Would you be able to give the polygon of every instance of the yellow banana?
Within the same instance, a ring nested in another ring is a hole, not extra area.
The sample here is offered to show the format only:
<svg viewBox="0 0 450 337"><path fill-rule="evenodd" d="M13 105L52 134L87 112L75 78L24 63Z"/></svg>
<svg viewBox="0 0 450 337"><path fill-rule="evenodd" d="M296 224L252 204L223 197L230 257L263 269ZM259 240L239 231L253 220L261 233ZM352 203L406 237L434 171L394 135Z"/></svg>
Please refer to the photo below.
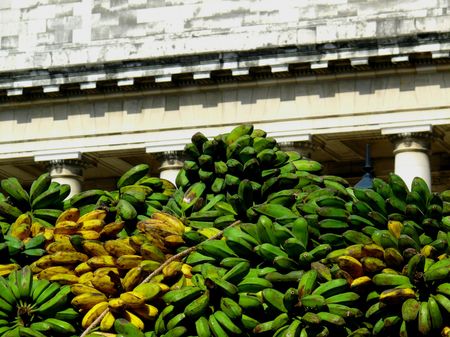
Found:
<svg viewBox="0 0 450 337"><path fill-rule="evenodd" d="M133 309L133 311L143 319L146 320L153 320L157 317L158 313L158 309L155 306L147 304L144 304L143 306Z"/></svg>
<svg viewBox="0 0 450 337"><path fill-rule="evenodd" d="M71 291L75 296L80 295L86 293L97 293L102 294L101 292L96 289L96 288L79 283L78 283L71 285Z"/></svg>
<svg viewBox="0 0 450 337"><path fill-rule="evenodd" d="M99 232L104 226L104 221L101 219L90 219L92 220L87 220L80 222L76 222L82 225L81 226L80 230L93 230Z"/></svg>
<svg viewBox="0 0 450 337"><path fill-rule="evenodd" d="M92 282L93 276L94 278L93 272L87 272L83 274L79 277L79 283L85 285L89 286L93 286Z"/></svg>
<svg viewBox="0 0 450 337"><path fill-rule="evenodd" d="M77 234L80 234L84 239L89 240L98 240L100 237L100 232L98 232L94 230L79 230L78 229Z"/></svg>
<svg viewBox="0 0 450 337"><path fill-rule="evenodd" d="M103 242L96 240L86 240L82 242L82 244L84 252L90 256L95 256L110 255L106 250L104 246Z"/></svg>
<svg viewBox="0 0 450 337"><path fill-rule="evenodd" d="M100 275L98 276L107 275L108 275L108 273L112 272L118 275L119 275L119 271L118 268L114 267L103 267L96 269L94 272L94 276Z"/></svg>
<svg viewBox="0 0 450 337"><path fill-rule="evenodd" d="M51 276L49 280L52 282L57 282L61 284L75 284L79 282L79 277L75 275L71 274L56 274L52 276Z"/></svg>
<svg viewBox="0 0 450 337"><path fill-rule="evenodd" d="M122 230L125 224L125 222L123 221L117 221L105 225L103 228L100 232L100 236L103 237L113 237Z"/></svg>
<svg viewBox="0 0 450 337"><path fill-rule="evenodd" d="M73 221L71 221L65 220L67 221L62 221L56 224L54 230L54 234L64 234L71 235L76 233L80 229L81 225Z"/></svg>
<svg viewBox="0 0 450 337"><path fill-rule="evenodd" d="M398 239L399 239L400 236L403 228L403 224L399 221L389 220L388 223L388 229L391 234Z"/></svg>
<svg viewBox="0 0 450 337"><path fill-rule="evenodd" d="M84 316L81 323L82 327L85 329L93 323L108 307L108 303L109 302L106 301L98 303L91 308Z"/></svg>
<svg viewBox="0 0 450 337"><path fill-rule="evenodd" d="M108 213L104 210L100 209L97 209L87 213L80 217L76 220L79 224L80 223L91 220L104 220L107 214Z"/></svg>
<svg viewBox="0 0 450 337"><path fill-rule="evenodd" d="M84 274L93 270L89 265L87 262L82 262L75 267L74 271L76 275L80 276Z"/></svg>
<svg viewBox="0 0 450 337"><path fill-rule="evenodd" d="M130 322L139 329L142 330L144 329L144 322L137 316L130 311L129 310L125 310L124 314L124 318Z"/></svg>
<svg viewBox="0 0 450 337"><path fill-rule="evenodd" d="M53 228L45 228L43 234L46 240L46 241L50 241L54 239L54 237Z"/></svg>
<svg viewBox="0 0 450 337"><path fill-rule="evenodd" d="M111 310L116 311L121 310L124 306L125 304L123 300L119 298L113 298L109 299L108 303Z"/></svg>
<svg viewBox="0 0 450 337"><path fill-rule="evenodd" d="M130 292L125 292L121 294L120 293L120 298L124 303L125 307L130 308L134 308L142 306L145 302L145 299L140 293L132 291L128 291Z"/></svg>
<svg viewBox="0 0 450 337"><path fill-rule="evenodd" d="M38 275L38 278L41 279L45 279L50 280L51 277L58 274L65 274L74 275L74 272L70 270L70 269L63 266L54 266L43 269Z"/></svg>
<svg viewBox="0 0 450 337"><path fill-rule="evenodd" d="M56 253L58 251L76 251L76 250L70 242L66 241L54 241L47 245L45 249L50 254Z"/></svg>
<svg viewBox="0 0 450 337"><path fill-rule="evenodd" d="M184 263L183 264L181 268L181 271L186 278L192 278L192 266L188 264Z"/></svg>
<svg viewBox="0 0 450 337"><path fill-rule="evenodd" d="M181 246L185 244L185 242L182 236L174 234L175 235L169 235L164 238L164 244L169 248L176 248Z"/></svg>
<svg viewBox="0 0 450 337"><path fill-rule="evenodd" d="M395 304L404 302L406 299L410 298L414 298L416 295L414 290L410 288L393 288L384 291L381 293L379 298L380 302L388 304Z"/></svg>
<svg viewBox="0 0 450 337"><path fill-rule="evenodd" d="M118 286L114 280L112 279L113 275L98 275L93 277L91 281L94 287L101 292L107 295L109 295L113 296L120 290Z"/></svg>
<svg viewBox="0 0 450 337"><path fill-rule="evenodd" d="M33 222L30 229L31 231L31 236L34 237L41 233L44 233L45 228L41 223L37 222Z"/></svg>
<svg viewBox="0 0 450 337"><path fill-rule="evenodd" d="M80 214L78 209L76 208L71 208L62 212L59 216L56 221L56 225L57 224L64 221L71 221L76 222L79 218Z"/></svg>
<svg viewBox="0 0 450 337"><path fill-rule="evenodd" d="M340 268L348 273L353 277L351 278L357 278L363 276L364 273L362 265L360 261L359 261L355 258L351 256L343 255L345 256L340 256L337 261Z"/></svg>
<svg viewBox="0 0 450 337"><path fill-rule="evenodd" d="M126 240L115 239L117 240L109 240L105 242L104 246L106 251L111 255L118 257L122 255L132 255L136 254L136 251L129 244L124 241Z"/></svg>
<svg viewBox="0 0 450 337"><path fill-rule="evenodd" d="M22 223L17 225L12 224L9 231L9 235L23 241L31 237L31 224L26 223Z"/></svg>
<svg viewBox="0 0 450 337"><path fill-rule="evenodd" d="M37 260L35 262L36 267L43 269L45 269L53 265L55 265L54 264L51 258L52 258L52 255L45 255L43 256Z"/></svg>
<svg viewBox="0 0 450 337"><path fill-rule="evenodd" d="M168 264L169 265L164 266L162 270L162 274L167 278L173 277L179 274L181 271L183 264L183 262L179 261L173 261Z"/></svg>
<svg viewBox="0 0 450 337"><path fill-rule="evenodd" d="M118 257L116 261L116 266L121 269L130 269L139 266L140 263L143 259L143 257L139 255L121 255L123 256Z"/></svg>
<svg viewBox="0 0 450 337"><path fill-rule="evenodd" d="M12 271L17 270L21 267L17 264L3 264L5 265L0 265L0 276L4 276L9 275Z"/></svg>
<svg viewBox="0 0 450 337"><path fill-rule="evenodd" d="M179 235L183 234L184 230L182 231L181 231L175 227L174 227L168 223L161 220L153 219L148 219L138 222L137 226L138 230L144 233L147 232L156 233L162 237L169 235L175 234Z"/></svg>
<svg viewBox="0 0 450 337"><path fill-rule="evenodd" d="M142 269L139 265L138 267L131 268L122 279L122 286L125 291L130 291L132 290L141 282L142 278Z"/></svg>
<svg viewBox="0 0 450 337"><path fill-rule="evenodd" d="M169 225L177 230L179 234L183 234L185 230L185 226L181 220L176 217L164 212L155 212L152 214L152 218L155 219L160 220L164 222L169 224Z"/></svg>
<svg viewBox="0 0 450 337"><path fill-rule="evenodd" d="M50 258L53 263L57 265L62 264L78 264L82 262L86 262L88 260L88 256L85 254L78 252L72 252L58 251L51 255L50 254Z"/></svg>
<svg viewBox="0 0 450 337"><path fill-rule="evenodd" d="M113 257L109 255L104 255L102 256L94 256L87 260L88 265L92 268L95 269L103 267L116 267L116 259Z"/></svg>
<svg viewBox="0 0 450 337"><path fill-rule="evenodd" d="M95 292L89 293L86 292L76 296L72 299L71 304L80 309L86 311L90 309L95 305L98 303L102 302L107 301L107 297L102 293L98 292Z"/></svg>
<svg viewBox="0 0 450 337"><path fill-rule="evenodd" d="M103 331L110 331L112 328L114 324L115 320L115 318L112 312L110 310L102 319L100 323L100 330Z"/></svg>

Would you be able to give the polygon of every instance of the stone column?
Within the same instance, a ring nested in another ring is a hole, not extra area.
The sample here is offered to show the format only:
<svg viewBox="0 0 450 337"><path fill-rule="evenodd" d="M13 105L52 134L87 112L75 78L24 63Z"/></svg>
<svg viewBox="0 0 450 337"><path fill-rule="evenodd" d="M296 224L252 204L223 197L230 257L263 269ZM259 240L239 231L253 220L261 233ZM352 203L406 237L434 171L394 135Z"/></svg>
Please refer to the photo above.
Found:
<svg viewBox="0 0 450 337"><path fill-rule="evenodd" d="M85 164L82 160L74 159L62 159L60 160L52 160L48 161L48 169L53 182L55 181L61 184L67 184L71 186L71 191L69 197L82 191L82 187L83 175L83 171Z"/></svg>
<svg viewBox="0 0 450 337"><path fill-rule="evenodd" d="M431 179L430 158L429 158L431 146L432 134L431 132L405 132L391 135L390 139L394 146L395 164L395 173L402 177L406 184L410 189L413 178L417 176L423 178L431 189Z"/></svg>
<svg viewBox="0 0 450 337"><path fill-rule="evenodd" d="M159 154L161 164L159 170L160 174L160 178L168 180L174 184L179 170L183 167L182 156L182 151L166 151Z"/></svg>

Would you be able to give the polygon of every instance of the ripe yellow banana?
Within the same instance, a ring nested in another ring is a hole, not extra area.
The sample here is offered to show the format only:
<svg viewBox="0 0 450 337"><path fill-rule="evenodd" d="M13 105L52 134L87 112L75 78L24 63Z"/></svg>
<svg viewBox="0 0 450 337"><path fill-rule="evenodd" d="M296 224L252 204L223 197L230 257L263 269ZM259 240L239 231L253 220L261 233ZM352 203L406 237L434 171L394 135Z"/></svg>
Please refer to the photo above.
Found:
<svg viewBox="0 0 450 337"><path fill-rule="evenodd" d="M91 308L84 316L81 323L82 327L85 329L93 323L108 307L108 303L109 302L106 301L98 303Z"/></svg>
<svg viewBox="0 0 450 337"><path fill-rule="evenodd" d="M63 274L74 275L74 272L69 269L69 268L62 266L54 266L43 269L38 275L38 279L45 279L50 280L51 277L58 274Z"/></svg>
<svg viewBox="0 0 450 337"><path fill-rule="evenodd" d="M96 256L109 255L104 246L103 242L96 240L85 240L82 242L82 246L85 253L90 256Z"/></svg>
<svg viewBox="0 0 450 337"><path fill-rule="evenodd" d="M130 291L132 290L141 282L142 278L142 269L139 265L138 267L131 268L122 279L122 286L125 291Z"/></svg>
<svg viewBox="0 0 450 337"><path fill-rule="evenodd" d="M62 221L56 224L54 230L54 234L64 234L71 235L76 233L80 229L81 225L73 221L71 221L65 220L67 221Z"/></svg>
<svg viewBox="0 0 450 337"><path fill-rule="evenodd" d="M87 262L82 262L75 267L74 271L76 275L80 276L88 272L93 271L93 270L89 265Z"/></svg>
<svg viewBox="0 0 450 337"><path fill-rule="evenodd" d="M93 272L87 272L85 273L79 277L79 283L85 285L89 286L93 286L92 282L93 276L94 278Z"/></svg>
<svg viewBox="0 0 450 337"><path fill-rule="evenodd" d="M98 276L93 276L92 281L91 279L92 284L96 289L105 294L111 296L115 296L113 295L117 294L120 289L119 288L112 278L111 275L96 275Z"/></svg>
<svg viewBox="0 0 450 337"><path fill-rule="evenodd" d="M101 231L100 232L100 236L108 238L109 237L113 237L122 230L125 224L125 222L123 221L116 221L105 225Z"/></svg>
<svg viewBox="0 0 450 337"><path fill-rule="evenodd" d="M76 250L70 242L71 241L54 241L47 245L45 249L50 254L56 253L58 251L76 251Z"/></svg>
<svg viewBox="0 0 450 337"><path fill-rule="evenodd" d="M147 304L144 304L143 306L133 309L134 313L135 313L143 319L146 320L153 320L157 317L158 313L158 309L155 306Z"/></svg>
<svg viewBox="0 0 450 337"><path fill-rule="evenodd" d="M98 240L100 237L100 232L99 232L95 230L81 230L81 229L77 231L77 234L80 234L84 239L89 240Z"/></svg>
<svg viewBox="0 0 450 337"><path fill-rule="evenodd" d="M80 213L79 214L79 209L75 208L71 208L62 212L59 216L56 221L56 225L57 224L64 221L71 221L75 222L79 219Z"/></svg>
<svg viewBox="0 0 450 337"><path fill-rule="evenodd" d="M76 220L79 224L80 223L91 220L104 220L107 214L108 213L104 210L100 209L97 209L87 213L80 217Z"/></svg>
<svg viewBox="0 0 450 337"><path fill-rule="evenodd" d="M182 236L181 235L177 235L173 234L175 235L169 235L164 238L164 244L169 248L176 248L181 246L185 244L185 242Z"/></svg>
<svg viewBox="0 0 450 337"><path fill-rule="evenodd" d="M58 251L51 255L50 254L50 258L53 263L53 264L57 265L64 264L64 265L71 264L78 264L82 262L86 262L88 260L88 256L85 254L78 252L72 252Z"/></svg>
<svg viewBox="0 0 450 337"><path fill-rule="evenodd" d="M168 224L173 228L175 228L178 232L178 234L183 234L185 230L185 226L181 220L176 217L164 212L155 212L152 214L152 218L155 219L160 220Z"/></svg>
<svg viewBox="0 0 450 337"><path fill-rule="evenodd" d="M76 283L76 284L71 285L71 291L75 296L80 295L86 293L94 293L103 294L95 288L90 286L85 285L80 283Z"/></svg>
<svg viewBox="0 0 450 337"><path fill-rule="evenodd" d="M144 329L144 322L137 316L130 311L129 310L125 310L124 314L124 318L130 322L139 329L142 330Z"/></svg>
<svg viewBox="0 0 450 337"><path fill-rule="evenodd" d="M80 230L93 230L99 232L104 226L104 221L101 219L89 219L91 220L87 220L80 222L79 220L77 223L81 224Z"/></svg>
<svg viewBox="0 0 450 337"><path fill-rule="evenodd" d="M41 233L44 233L45 228L41 223L37 222L33 222L30 229L31 231L31 236L34 237Z"/></svg>
<svg viewBox="0 0 450 337"><path fill-rule="evenodd" d="M139 293L134 291L131 291L120 294L120 299L123 301L126 308L136 308L141 306L144 305L145 301L145 297L144 297Z"/></svg>
<svg viewBox="0 0 450 337"><path fill-rule="evenodd" d="M140 263L143 259L143 257L139 255L123 255L119 257L118 257L116 261L116 266L121 269L125 269L125 270L133 268L139 266Z"/></svg>
<svg viewBox="0 0 450 337"><path fill-rule="evenodd" d="M164 278L169 278L173 277L177 275L181 272L183 266L183 262L179 261L172 261L167 265L163 267L162 272L162 274L166 277Z"/></svg>
<svg viewBox="0 0 450 337"><path fill-rule="evenodd" d="M170 224L161 220L153 219L145 219L147 220L140 221L137 225L138 230L144 233L148 232L155 233L156 233L162 237L175 234L180 235L184 233L184 229L182 233L178 228L174 227Z"/></svg>
<svg viewBox="0 0 450 337"><path fill-rule="evenodd" d="M119 298L110 298L108 302L109 306L112 311L118 311L125 307L124 306L125 304L123 300Z"/></svg>
<svg viewBox="0 0 450 337"><path fill-rule="evenodd" d="M109 255L103 255L101 256L94 256L87 260L88 265L93 269L97 269L103 267L116 267L116 262L115 258Z"/></svg>
<svg viewBox="0 0 450 337"><path fill-rule="evenodd" d="M345 256L340 256L338 259L338 264L340 268L348 273L353 277L351 278L356 278L360 277L364 275L363 267L360 261L353 257L352 256L344 255Z"/></svg>
<svg viewBox="0 0 450 337"><path fill-rule="evenodd" d="M111 255L118 257L122 255L132 255L136 254L136 250L124 240L117 239L115 240L109 240L105 242L104 246L106 251Z"/></svg>
<svg viewBox="0 0 450 337"><path fill-rule="evenodd" d="M86 292L76 296L72 299L71 304L78 308L82 310L87 311L92 308L92 307L98 303L102 302L107 301L107 296L102 293L98 292L94 292L90 293Z"/></svg>
<svg viewBox="0 0 450 337"><path fill-rule="evenodd" d="M110 310L102 319L100 323L100 330L106 332L111 330L114 324L116 318L115 318L113 313Z"/></svg>
<svg viewBox="0 0 450 337"><path fill-rule="evenodd" d="M52 276L51 276L49 280L52 282L56 282L62 284L69 284L69 285L78 283L79 281L79 277L75 275L71 274L56 274Z"/></svg>

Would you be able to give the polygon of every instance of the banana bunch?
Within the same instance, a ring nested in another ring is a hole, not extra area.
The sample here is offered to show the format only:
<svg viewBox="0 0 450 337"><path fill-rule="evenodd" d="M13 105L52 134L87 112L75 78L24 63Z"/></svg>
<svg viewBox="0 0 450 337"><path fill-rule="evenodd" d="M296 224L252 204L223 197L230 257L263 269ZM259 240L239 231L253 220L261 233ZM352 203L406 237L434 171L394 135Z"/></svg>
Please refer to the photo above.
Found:
<svg viewBox="0 0 450 337"><path fill-rule="evenodd" d="M0 281L2 290L0 293L0 336L32 336L39 337L68 336L75 335L79 332L77 321L79 315L77 311L70 306L70 287L66 286L62 286L57 283L52 283L46 280L39 280L33 279L33 274L28 266L18 270L13 271L7 279L0 277Z"/></svg>
<svg viewBox="0 0 450 337"><path fill-rule="evenodd" d="M25 190L17 178L12 177L2 180L0 184L2 189L6 194L8 198L0 197L0 213L3 223L14 221L23 214L29 212L32 218L32 222L37 222L46 227L52 227L52 223L59 215L62 211L64 201L70 193L70 186L66 184L60 184L56 182L52 182L49 173L44 173L35 180L30 187L29 191ZM3 228L7 226L2 225Z"/></svg>
<svg viewBox="0 0 450 337"><path fill-rule="evenodd" d="M137 329L141 331L145 329L146 325L155 321L159 311L158 306L162 295L171 289L178 289L193 284L189 281L192 276L190 266L181 262L173 261L164 268L162 273L147 283L140 283L150 270L157 266L153 263L142 263L126 272L122 278L110 268L106 274L106 269L98 275L94 271L93 279L88 283L72 284L71 289L75 296L71 303L82 312L83 316L81 326L86 329L93 322L108 308L109 312L101 320L99 328L104 332L109 332L113 327L117 327L117 320L124 319L128 321L134 326L133 330ZM108 281L113 283L110 288Z"/></svg>
<svg viewBox="0 0 450 337"><path fill-rule="evenodd" d="M263 130L254 129L252 125L244 124L234 128L230 133L218 135L211 140L200 132L193 135L190 143L185 145L184 153L187 158L175 181L179 189L167 203L167 208L179 217L186 218L191 221L204 223L196 226L210 227L216 225L215 220L222 216L238 216L241 220L248 217L247 210L255 204L263 202L269 194L282 190L291 189L299 185L306 185L311 181L306 178L309 172L319 171L322 167L318 162L302 158L297 152L285 152L280 150L275 139L267 136Z"/></svg>
<svg viewBox="0 0 450 337"><path fill-rule="evenodd" d="M117 180L117 190L109 191L94 189L83 191L73 196L66 202L66 209L70 207L80 208L81 214L97 209L103 209L107 210L109 218L115 220L131 221L136 219L143 220L151 216L153 212L161 211L175 190L175 186L167 180L156 177L151 177L147 175L150 167L146 164L138 164L127 171Z"/></svg>

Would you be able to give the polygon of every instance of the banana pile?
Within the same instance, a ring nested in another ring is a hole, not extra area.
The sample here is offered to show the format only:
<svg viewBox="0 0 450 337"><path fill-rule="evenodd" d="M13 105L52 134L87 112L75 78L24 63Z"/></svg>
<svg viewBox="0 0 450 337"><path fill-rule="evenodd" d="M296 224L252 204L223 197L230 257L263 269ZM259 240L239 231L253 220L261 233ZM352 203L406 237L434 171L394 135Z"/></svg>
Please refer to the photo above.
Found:
<svg viewBox="0 0 450 337"><path fill-rule="evenodd" d="M122 175L117 182L117 190L109 191L94 189L83 191L73 196L69 199L65 201L65 209L72 207L80 209L81 215L96 209L105 209L108 213L109 220L122 220L128 222L135 220L143 220L148 218L155 212L161 211L176 188L170 181L156 177L147 176L150 167L146 164L140 164L131 168Z"/></svg>
<svg viewBox="0 0 450 337"><path fill-rule="evenodd" d="M61 336L77 336L78 329L77 320L79 315L77 311L70 306L70 286L64 286L44 280L39 280L33 279L33 274L28 266L10 273L7 279L0 277L1 290L0 295L0 335L5 337L12 336L52 337Z"/></svg>
<svg viewBox="0 0 450 337"><path fill-rule="evenodd" d="M0 291L0 328L0 336L52 336L78 334L98 320L100 324L87 336L122 337L188 337L268 336L285 337L331 336L342 337L381 336L387 337L438 336L450 337L450 192L432 193L423 179L414 178L410 190L398 175L391 173L386 181L375 177L371 189L352 188L342 177L320 174L321 164L294 152L282 151L275 140L251 125L240 125L230 132L210 139L197 132L183 150L187 159L177 178L177 188L166 180L148 176L149 167L145 164L136 165L119 178L115 192L94 189L82 192L66 200L66 186L51 183L48 175L41 175L27 193L13 177L3 180L1 184L6 196L0 194L1 255L0 276L9 275L7 281L0 281L15 295L14 285L35 288L12 304L7 292ZM49 309L45 315L36 311L51 301L37 294L45 289L54 296L59 289L65 295L60 307ZM71 327L59 328L53 319L68 320ZM147 283L149 274L158 271Z"/></svg>

